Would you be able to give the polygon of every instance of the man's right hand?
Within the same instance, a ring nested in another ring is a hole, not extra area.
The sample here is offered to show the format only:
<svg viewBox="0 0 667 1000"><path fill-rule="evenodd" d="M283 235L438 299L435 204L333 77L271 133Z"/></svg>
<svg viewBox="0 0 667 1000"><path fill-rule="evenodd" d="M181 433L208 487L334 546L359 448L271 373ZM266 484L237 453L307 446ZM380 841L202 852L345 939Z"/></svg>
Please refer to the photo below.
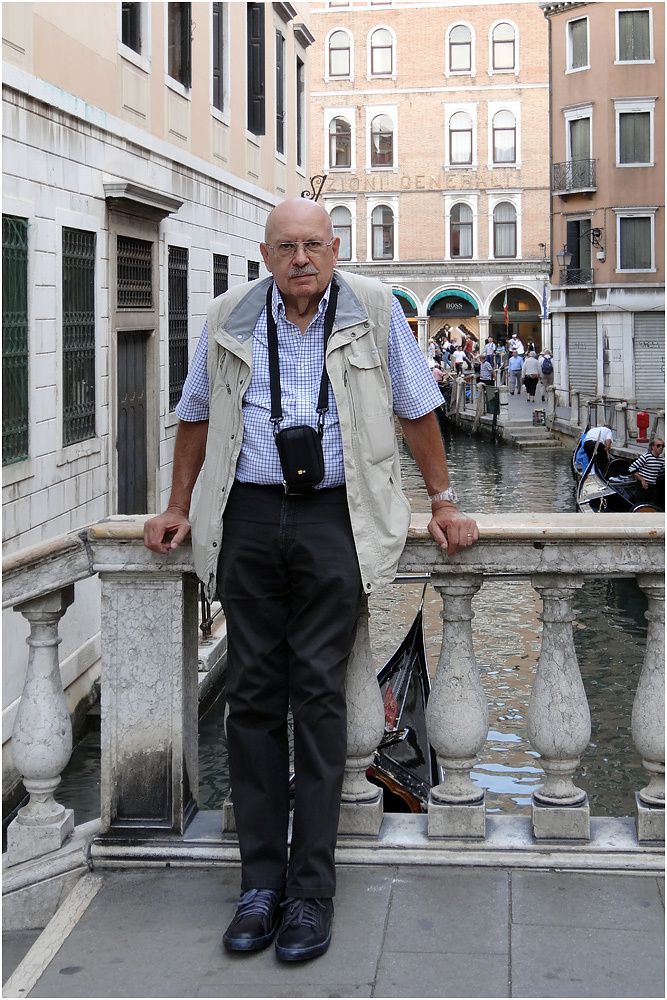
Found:
<svg viewBox="0 0 667 1000"><path fill-rule="evenodd" d="M179 547L187 537L190 531L190 523L185 513L178 508L168 507L166 511L146 521L144 528L144 543L147 548L160 554L166 554Z"/></svg>

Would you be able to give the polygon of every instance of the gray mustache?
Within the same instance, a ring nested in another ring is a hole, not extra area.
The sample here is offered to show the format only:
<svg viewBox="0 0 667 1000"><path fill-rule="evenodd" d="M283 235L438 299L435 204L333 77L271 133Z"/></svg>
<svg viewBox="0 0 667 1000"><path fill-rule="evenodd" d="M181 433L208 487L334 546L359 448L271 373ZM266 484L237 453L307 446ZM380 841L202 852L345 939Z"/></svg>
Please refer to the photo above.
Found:
<svg viewBox="0 0 667 1000"><path fill-rule="evenodd" d="M301 268L294 267L290 269L288 276L289 278L310 275L317 275L318 271L311 265Z"/></svg>

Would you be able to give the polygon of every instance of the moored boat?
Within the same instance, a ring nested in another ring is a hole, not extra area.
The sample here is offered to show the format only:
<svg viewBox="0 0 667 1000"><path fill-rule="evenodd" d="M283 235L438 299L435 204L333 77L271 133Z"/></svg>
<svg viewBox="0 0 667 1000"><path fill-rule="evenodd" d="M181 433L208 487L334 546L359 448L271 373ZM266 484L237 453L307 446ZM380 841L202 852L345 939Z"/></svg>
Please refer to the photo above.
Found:
<svg viewBox="0 0 667 1000"><path fill-rule="evenodd" d="M628 471L631 461L627 459L617 458L611 460L604 471L598 466L595 455L587 461L579 477L576 498L578 512L587 513L651 513L664 511L664 477L656 486L649 497L642 496L642 488ZM576 478L578 472L577 453L579 449L579 444L572 455L572 467Z"/></svg>
<svg viewBox="0 0 667 1000"><path fill-rule="evenodd" d="M416 617L401 644L377 675L385 710L385 734L367 771L368 779L383 788L386 811L407 811L417 813L426 811L431 787L441 781L436 755L428 742L425 713L430 691L430 685L423 630L423 606L424 592Z"/></svg>

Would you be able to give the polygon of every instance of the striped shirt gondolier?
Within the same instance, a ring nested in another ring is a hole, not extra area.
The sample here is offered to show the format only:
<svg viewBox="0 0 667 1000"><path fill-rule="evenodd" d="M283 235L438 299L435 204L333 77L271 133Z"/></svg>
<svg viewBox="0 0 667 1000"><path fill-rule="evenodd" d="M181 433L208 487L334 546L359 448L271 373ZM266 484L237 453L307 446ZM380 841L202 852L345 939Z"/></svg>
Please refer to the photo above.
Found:
<svg viewBox="0 0 667 1000"><path fill-rule="evenodd" d="M317 425L316 406L322 373L324 320L329 294L328 287L319 304L318 310L304 335L286 319L283 300L274 282L272 302L279 344L283 416L282 427L304 424ZM258 484L281 484L283 477L270 420L271 408L266 313L263 309L253 333L252 377L243 400L244 434L236 471L236 480ZM399 301L393 296L388 343L388 363L391 380L394 412L401 417L414 420L442 405L442 396L406 320ZM209 387L207 367L208 331L205 324L188 372L181 399L176 408L176 415L183 421L207 421L209 414ZM325 476L318 489L344 485L344 465L337 409L332 389L329 384L329 403L322 442L325 464Z"/></svg>
<svg viewBox="0 0 667 1000"><path fill-rule="evenodd" d="M665 463L663 459L657 457L650 452L647 452L639 457L630 465L628 470L629 474L638 473L644 478L649 485L655 485L658 480L665 475Z"/></svg>

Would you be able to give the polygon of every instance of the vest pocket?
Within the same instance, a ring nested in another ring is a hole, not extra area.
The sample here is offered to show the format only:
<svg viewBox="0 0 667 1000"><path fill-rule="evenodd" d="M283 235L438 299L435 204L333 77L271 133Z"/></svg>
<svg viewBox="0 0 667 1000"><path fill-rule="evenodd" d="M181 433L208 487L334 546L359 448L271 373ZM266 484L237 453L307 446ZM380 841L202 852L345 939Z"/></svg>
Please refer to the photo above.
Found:
<svg viewBox="0 0 667 1000"><path fill-rule="evenodd" d="M348 354L349 388L358 420L367 417L376 418L381 415L386 415L389 410L389 398L379 352L375 349Z"/></svg>

